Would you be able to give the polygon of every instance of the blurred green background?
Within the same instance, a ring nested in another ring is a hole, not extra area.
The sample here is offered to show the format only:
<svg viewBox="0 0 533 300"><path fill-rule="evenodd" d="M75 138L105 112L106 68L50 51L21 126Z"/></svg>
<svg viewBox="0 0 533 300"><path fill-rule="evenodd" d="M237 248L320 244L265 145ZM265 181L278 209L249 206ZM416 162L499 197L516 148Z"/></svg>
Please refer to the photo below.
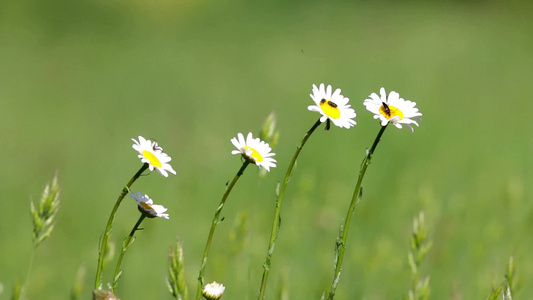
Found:
<svg viewBox="0 0 533 300"><path fill-rule="evenodd" d="M189 294L194 294L200 261L210 223L225 186L242 165L229 140L239 132L258 131L268 112L276 111L282 138L274 150L279 164L262 180L254 166L248 168L229 198L211 250L205 279L226 284L225 299L256 299L274 211L276 183L282 179L297 144L319 115L308 111L312 84L326 83L341 89L358 113L354 129L317 130L303 150L285 197L280 235L275 249L267 296L273 300L284 276L292 299L319 299L332 280L334 242L352 195L361 159L380 128L361 102L382 86L416 102L424 118L414 132L389 127L378 148L364 182L365 193L352 221L343 271L337 294L337 299L402 299L411 283L407 257L412 219L423 209L434 245L421 271L431 276L432 299L486 299L493 285L501 282L509 256L514 256L523 284L514 297L523 300L533 293L533 268L532 135L529 120L533 107L528 90L533 76L533 12L527 1L369 2L254 2L176 1L0 0L0 140L3 170L0 174L0 269L1 299L9 298L14 280L24 280L31 251L30 197L36 200L57 169L62 189L62 202L55 231L37 250L27 294L29 299L68 299L79 268L85 268L84 294L89 300L96 267L99 238L118 194L140 165L130 139L140 135L157 140L171 158L178 175L165 178L156 173L141 178L132 186L169 208L170 219L146 220L122 263L124 272L117 294L123 299L170 299L165 283L168 249L179 235L184 244ZM118 247L139 217L133 199L126 198L117 216L112 237ZM244 248L233 251L238 242L230 239L241 216L248 218ZM103 278L110 282L111 270Z"/></svg>

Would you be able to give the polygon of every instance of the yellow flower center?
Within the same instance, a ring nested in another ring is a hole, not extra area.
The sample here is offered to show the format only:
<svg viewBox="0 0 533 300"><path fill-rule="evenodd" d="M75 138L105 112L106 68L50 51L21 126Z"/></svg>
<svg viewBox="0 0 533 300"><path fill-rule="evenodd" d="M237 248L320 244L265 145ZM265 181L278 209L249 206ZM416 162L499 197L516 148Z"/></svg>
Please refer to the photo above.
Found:
<svg viewBox="0 0 533 300"><path fill-rule="evenodd" d="M328 116L334 119L338 119L340 116L340 111L338 108L337 104L329 100L323 99L320 102L320 106L323 112Z"/></svg>
<svg viewBox="0 0 533 300"><path fill-rule="evenodd" d="M402 120L404 116L402 112L397 108L393 106L387 104L383 102L383 105L379 108L379 112L383 115L388 119L394 118L394 117L398 116L400 120Z"/></svg>
<svg viewBox="0 0 533 300"><path fill-rule="evenodd" d="M144 202L140 202L139 204L147 211L151 210L152 208L150 205Z"/></svg>
<svg viewBox="0 0 533 300"><path fill-rule="evenodd" d="M247 150L251 150L252 152L252 154L250 155L255 161L256 162L261 162L263 161L263 157L254 149L248 146L245 146L244 149Z"/></svg>
<svg viewBox="0 0 533 300"><path fill-rule="evenodd" d="M156 167L161 168L161 163L157 157L151 152L146 150L145 149L142 153L144 157L148 159L150 164Z"/></svg>

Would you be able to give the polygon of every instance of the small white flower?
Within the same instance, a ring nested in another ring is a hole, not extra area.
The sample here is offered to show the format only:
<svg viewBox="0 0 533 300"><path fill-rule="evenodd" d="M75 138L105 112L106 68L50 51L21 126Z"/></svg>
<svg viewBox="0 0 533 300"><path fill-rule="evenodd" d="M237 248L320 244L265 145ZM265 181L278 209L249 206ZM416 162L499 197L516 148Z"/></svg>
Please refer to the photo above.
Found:
<svg viewBox="0 0 533 300"><path fill-rule="evenodd" d="M131 193L131 197L135 199L138 205L138 210L149 218L161 217L169 220L169 215L163 213L168 210L161 205L153 204L153 200L146 194L143 196L139 190L137 194Z"/></svg>
<svg viewBox="0 0 533 300"><path fill-rule="evenodd" d="M168 173L176 174L172 167L168 162L171 162L171 157L164 153L162 148L155 141L147 140L141 136L139 136L139 142L132 138L133 143L132 148L139 152L138 158L141 158L141 162L149 164L149 170L152 171L155 169L162 175L165 177L168 177Z"/></svg>
<svg viewBox="0 0 533 300"><path fill-rule="evenodd" d="M202 290L202 294L206 300L217 300L221 298L225 290L225 289L224 285L220 284L215 281L215 282L205 285Z"/></svg>
<svg viewBox="0 0 533 300"><path fill-rule="evenodd" d="M276 167L276 160L270 157L275 156L275 153L272 153L269 144L257 138L254 139L251 132L249 132L245 141L243 133L238 133L238 138L232 138L231 141L238 150L234 150L230 153L235 154L241 154L244 158L260 167L264 168L268 171L270 171L270 167Z"/></svg>
<svg viewBox="0 0 533 300"><path fill-rule="evenodd" d="M348 98L341 95L341 89L337 89L332 94L332 88L329 84L326 89L323 82L319 87L313 84L313 94L310 95L316 105L308 106L308 110L320 112L323 116L319 119L322 123L328 120L332 121L335 126L346 128L350 128L356 125L356 121L352 119L356 117L356 111L350 107Z"/></svg>
<svg viewBox="0 0 533 300"><path fill-rule="evenodd" d="M380 96L373 92L369 97L371 98L365 100L364 104L367 110L374 113L374 119L380 119L382 127L386 125L390 122L394 124L398 128L402 128L402 124L408 127L413 131L414 131L412 124L419 126L415 120L419 120L422 115L416 107L416 103L408 100L401 98L397 92L391 91L387 97L386 90L382 87L380 90Z"/></svg>

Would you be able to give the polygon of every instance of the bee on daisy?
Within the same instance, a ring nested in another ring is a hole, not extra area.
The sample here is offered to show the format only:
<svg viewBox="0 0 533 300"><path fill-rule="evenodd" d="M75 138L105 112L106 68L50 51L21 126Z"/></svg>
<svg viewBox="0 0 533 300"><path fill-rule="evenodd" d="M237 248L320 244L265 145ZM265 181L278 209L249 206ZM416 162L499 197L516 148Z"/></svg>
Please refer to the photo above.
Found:
<svg viewBox="0 0 533 300"><path fill-rule="evenodd" d="M319 112L322 116L319 122L327 122L326 129L329 129L329 123L331 122L336 126L343 128L350 128L356 125L356 121L352 119L356 117L356 111L351 108L351 104L348 104L349 99L341 94L341 89L336 89L333 93L331 84L326 87L322 82L319 87L313 84L313 92L310 96L316 104L314 105L308 106L308 110Z"/></svg>
<svg viewBox="0 0 533 300"><path fill-rule="evenodd" d="M412 125L419 126L416 120L419 120L422 115L416 107L416 102L406 100L400 97L399 92L391 91L388 96L383 86L380 90L380 96L375 93L370 94L370 98L365 100L363 104L365 105L366 109L374 114L374 119L379 119L382 126L386 126L389 122L393 124L398 128L402 128L402 124L414 131Z"/></svg>

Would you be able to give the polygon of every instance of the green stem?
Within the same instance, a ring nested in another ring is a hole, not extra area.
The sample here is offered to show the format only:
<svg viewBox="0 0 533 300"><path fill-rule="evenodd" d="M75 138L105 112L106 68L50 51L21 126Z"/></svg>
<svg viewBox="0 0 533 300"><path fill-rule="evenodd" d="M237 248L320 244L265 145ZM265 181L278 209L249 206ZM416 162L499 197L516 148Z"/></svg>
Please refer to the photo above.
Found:
<svg viewBox="0 0 533 300"><path fill-rule="evenodd" d="M198 300L201 298L202 293L201 293L204 283L204 275L207 262L207 259L214 234L215 229L219 222L220 215L226 201L226 200L237 181L243 173L246 168L251 162L246 158L243 164L229 185L228 185L214 216L211 226L209 234L207 240L204 252L198 277L198 284L196 298Z"/></svg>
<svg viewBox="0 0 533 300"><path fill-rule="evenodd" d="M283 184L279 193L278 198L276 202L276 207L270 239L269 245L265 261L263 268L264 269L262 278L260 291L258 299L262 300L264 297L268 277L271 265L271 258L274 250L275 242L277 238L278 232L280 225L280 213L285 191L291 175L293 168L300 153L303 147L308 139L314 131L321 123L319 119L311 128L305 135L297 149L287 170Z"/></svg>
<svg viewBox="0 0 533 300"><path fill-rule="evenodd" d="M362 163L358 179L352 198L351 203L348 210L343 227L341 227L342 238L341 241L337 241L338 256L336 260L336 264L334 276L327 300L332 300L334 297L337 285L339 281L345 249L349 229L350 221L356 206L361 196L361 187L364 176L367 169L371 161L372 156L388 124L383 126L382 126L371 148L367 153Z"/></svg>
<svg viewBox="0 0 533 300"><path fill-rule="evenodd" d="M115 274L113 279L112 292L115 293L115 290L118 283L118 280L120 276L120 268L125 252L132 242L135 233L142 222L145 218L146 216L145 214L141 214L141 216L136 223L133 228L129 235L126 239L122 247L122 250L120 255L118 259L117 265L115 270Z"/></svg>
<svg viewBox="0 0 533 300"><path fill-rule="evenodd" d="M115 215L117 210L126 194L128 193L131 186L140 176L148 167L148 163L144 163L140 169L130 180L127 185L123 189L116 202L112 210L109 218L107 224L105 231L101 239L100 246L96 276L94 289L99 289L101 286L101 277L103 270L103 266L105 251L111 231Z"/></svg>

